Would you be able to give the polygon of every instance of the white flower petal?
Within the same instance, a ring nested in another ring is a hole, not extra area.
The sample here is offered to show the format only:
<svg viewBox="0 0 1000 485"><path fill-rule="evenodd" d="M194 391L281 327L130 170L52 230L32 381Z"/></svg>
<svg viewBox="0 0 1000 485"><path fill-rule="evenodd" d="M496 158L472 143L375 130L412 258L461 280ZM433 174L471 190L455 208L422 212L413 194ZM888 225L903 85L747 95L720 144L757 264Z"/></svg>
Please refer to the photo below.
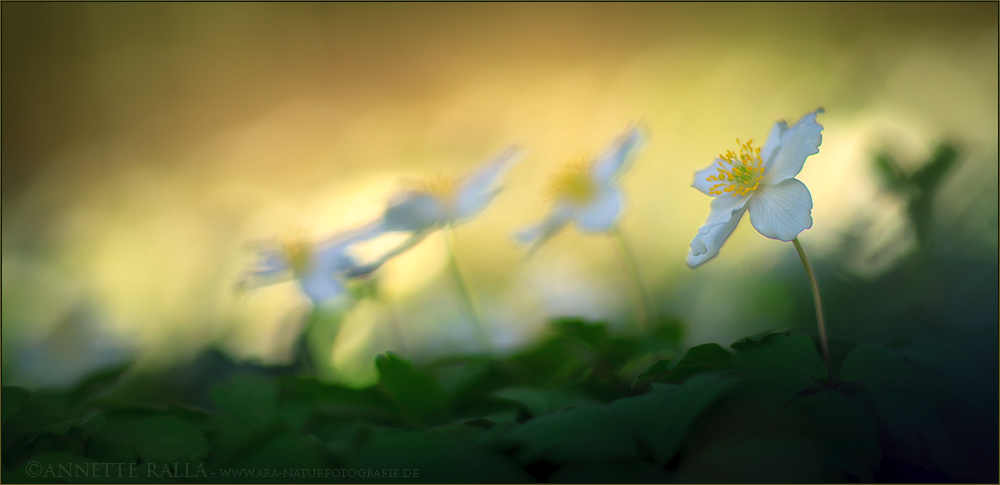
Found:
<svg viewBox="0 0 1000 485"><path fill-rule="evenodd" d="M578 228L584 233L594 233L607 232L614 226L624 204L624 196L621 190L610 184L604 185L589 203L579 208L576 214L575 220Z"/></svg>
<svg viewBox="0 0 1000 485"><path fill-rule="evenodd" d="M325 272L313 271L303 277L299 281L301 289L314 304L319 304L337 297L344 293L344 288L342 284L334 278L332 274Z"/></svg>
<svg viewBox="0 0 1000 485"><path fill-rule="evenodd" d="M709 193L709 189L718 182L706 180L711 176L717 175L718 173L719 164L723 161L717 157L712 164L701 170L695 173L694 180L692 186L707 195L713 196Z"/></svg>
<svg viewBox="0 0 1000 485"><path fill-rule="evenodd" d="M283 282L293 279L292 271L287 268L279 268L281 269L257 270L243 274L236 283L236 287L238 291L245 291Z"/></svg>
<svg viewBox="0 0 1000 485"><path fill-rule="evenodd" d="M643 134L637 126L631 126L599 157L593 162L591 173L592 177L597 181L601 183L606 183L624 171L629 160L629 153L644 142L644 138Z"/></svg>
<svg viewBox="0 0 1000 485"><path fill-rule="evenodd" d="M411 191L399 194L391 199L383 215L383 227L385 231L390 232L402 231L409 232L419 232L434 226L443 224L447 222L447 212L440 200L426 193Z"/></svg>
<svg viewBox="0 0 1000 485"><path fill-rule="evenodd" d="M349 276L365 275L370 273L377 269L383 264L392 258L407 251L421 242L434 231L427 230L427 231L413 233L409 238L394 248L386 252L372 262L362 266L351 269Z"/></svg>
<svg viewBox="0 0 1000 485"><path fill-rule="evenodd" d="M705 223L699 229L692 241L687 259L688 265L693 268L715 257L724 243L735 228L746 209L744 208L750 196L736 196L724 195L716 197L712 200L710 213Z"/></svg>
<svg viewBox="0 0 1000 485"><path fill-rule="evenodd" d="M787 131L787 126L786 121L782 120L774 124L770 132L761 149L761 159L766 167L770 165L772 156L776 153L776 151L780 144L782 135Z"/></svg>
<svg viewBox="0 0 1000 485"><path fill-rule="evenodd" d="M811 196L806 186L799 180L792 178L775 185L761 185L751 197L748 206L752 225L765 237L786 241L791 241L802 231L812 226L812 219L811 215L812 201Z"/></svg>
<svg viewBox="0 0 1000 485"><path fill-rule="evenodd" d="M699 233L705 233L711 227L728 222L731 217L733 212L742 209L750 198L750 195L722 195L714 198L710 205L710 213L705 222L699 229Z"/></svg>
<svg viewBox="0 0 1000 485"><path fill-rule="evenodd" d="M703 225L691 242L686 261L689 267L694 268L712 259L717 256L722 246L738 225L747 209L742 207L734 211L729 211L726 217L716 217L717 223Z"/></svg>
<svg viewBox="0 0 1000 485"><path fill-rule="evenodd" d="M348 252L351 246L359 242L373 239L384 233L384 225L382 220L378 220L364 226L335 235L317 243L313 251L311 266L326 271L345 271L355 266L355 262Z"/></svg>
<svg viewBox="0 0 1000 485"><path fill-rule="evenodd" d="M505 174L522 156L522 151L519 147L511 146L506 149L491 161L475 172L467 176L462 182L456 193L455 200L456 219L461 220L471 218L483 210L492 200L499 191L496 187L497 180Z"/></svg>
<svg viewBox="0 0 1000 485"><path fill-rule="evenodd" d="M255 272L260 273L269 273L291 270L284 255L279 249L272 247L271 248L263 249L258 252L259 260L258 265Z"/></svg>
<svg viewBox="0 0 1000 485"><path fill-rule="evenodd" d="M540 223L530 226L515 233L514 237L519 243L529 245L528 254L532 254L538 247L559 232L569 221L574 214L574 210L569 206L561 204L557 204L547 218Z"/></svg>
<svg viewBox="0 0 1000 485"><path fill-rule="evenodd" d="M766 160L763 183L774 185L797 175L801 170L806 158L811 155L818 153L822 139L821 132L823 127L815 122L817 114L822 113L824 109L820 108L814 112L803 116L796 124L784 131L781 135L777 152L770 156L770 159L765 159L762 152L762 160Z"/></svg>

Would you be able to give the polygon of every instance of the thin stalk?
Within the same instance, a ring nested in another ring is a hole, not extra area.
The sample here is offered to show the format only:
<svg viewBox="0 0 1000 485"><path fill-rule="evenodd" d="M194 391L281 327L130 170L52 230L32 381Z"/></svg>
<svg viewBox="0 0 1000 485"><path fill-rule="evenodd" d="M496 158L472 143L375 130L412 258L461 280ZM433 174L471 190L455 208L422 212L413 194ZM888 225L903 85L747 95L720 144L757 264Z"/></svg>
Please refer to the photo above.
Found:
<svg viewBox="0 0 1000 485"><path fill-rule="evenodd" d="M400 353L405 355L407 353L404 339L398 317L394 307L390 301L384 296L378 297L386 308L389 315L390 326Z"/></svg>
<svg viewBox="0 0 1000 485"><path fill-rule="evenodd" d="M292 365L303 374L309 376L317 376L317 363L315 357L312 352L311 338L311 334L319 319L319 310L314 308L306 318L306 322L296 342L294 361Z"/></svg>
<svg viewBox="0 0 1000 485"><path fill-rule="evenodd" d="M608 232L620 261L628 274L633 284L634 295L639 302L640 309L639 313L643 315L639 320L643 321L648 330L655 313L653 304L648 292L639 275L633 251L620 228L615 227Z"/></svg>
<svg viewBox="0 0 1000 485"><path fill-rule="evenodd" d="M828 374L828 385L833 385L833 373L830 358L827 338L820 295L817 282L811 265L799 241L796 238L792 241L796 249L801 260L811 287L816 313L817 322L824 362L827 368Z"/></svg>
<svg viewBox="0 0 1000 485"><path fill-rule="evenodd" d="M492 350L483 320L472 298L471 294L459 268L456 255L453 231L449 224L443 230L448 252L449 262L449 266L453 279L464 304L467 312L474 322L473 327L474 336L481 350L486 351Z"/></svg>

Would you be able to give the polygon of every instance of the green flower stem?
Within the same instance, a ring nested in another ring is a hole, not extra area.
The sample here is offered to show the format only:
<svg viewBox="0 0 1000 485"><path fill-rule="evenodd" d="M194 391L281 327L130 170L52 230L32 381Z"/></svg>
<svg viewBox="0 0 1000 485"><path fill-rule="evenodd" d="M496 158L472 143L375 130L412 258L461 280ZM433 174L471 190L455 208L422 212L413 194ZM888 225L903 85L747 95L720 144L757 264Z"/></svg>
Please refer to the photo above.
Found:
<svg viewBox="0 0 1000 485"><path fill-rule="evenodd" d="M796 238L792 241L796 249L804 267L811 287L816 312L817 322L824 362L828 371L828 384L832 384L833 378L833 373L830 360L829 351L820 295L817 282L811 265L799 241Z"/></svg>
<svg viewBox="0 0 1000 485"><path fill-rule="evenodd" d="M398 351L402 354L407 354L405 342L398 317L394 307L390 301L383 296L379 296L378 298L386 308L389 316L389 322L391 330L393 333L395 342L398 347Z"/></svg>
<svg viewBox="0 0 1000 485"><path fill-rule="evenodd" d="M473 327L474 336L481 350L486 351L492 351L492 347L490 343L483 320L472 298L471 294L459 268L456 255L453 231L449 224L443 230L448 252L449 260L449 267L454 281L468 313L472 318L474 322Z"/></svg>
<svg viewBox="0 0 1000 485"><path fill-rule="evenodd" d="M620 228L616 226L608 232L617 253L622 264L632 281L633 285L634 294L640 302L639 306L640 310L641 318L648 330L655 313L653 304L648 292L639 275L633 251L631 247Z"/></svg>

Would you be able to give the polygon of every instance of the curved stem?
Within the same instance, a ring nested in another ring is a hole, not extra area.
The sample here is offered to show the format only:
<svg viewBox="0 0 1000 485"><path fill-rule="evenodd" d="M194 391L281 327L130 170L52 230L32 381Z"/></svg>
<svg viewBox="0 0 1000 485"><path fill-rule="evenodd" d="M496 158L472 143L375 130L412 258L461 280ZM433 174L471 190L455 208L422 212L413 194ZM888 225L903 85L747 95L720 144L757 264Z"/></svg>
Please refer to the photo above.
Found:
<svg viewBox="0 0 1000 485"><path fill-rule="evenodd" d="M833 373L830 360L828 344L820 296L817 282L811 265L799 241L796 238L792 241L804 266L811 288L816 312L817 322L824 362L827 368L828 374L828 385L833 385Z"/></svg>
<svg viewBox="0 0 1000 485"><path fill-rule="evenodd" d="M609 231L608 233L614 245L620 261L632 280L635 295L641 304L637 305L642 309L640 313L644 315L642 319L648 331L655 313L654 307L647 291L640 278L632 249L621 230L616 226Z"/></svg>
<svg viewBox="0 0 1000 485"><path fill-rule="evenodd" d="M449 224L443 230L448 252L449 260L449 267L454 281L468 313L474 322L473 327L474 336L481 350L486 351L492 350L483 320L472 298L471 294L459 268L456 255L453 231Z"/></svg>

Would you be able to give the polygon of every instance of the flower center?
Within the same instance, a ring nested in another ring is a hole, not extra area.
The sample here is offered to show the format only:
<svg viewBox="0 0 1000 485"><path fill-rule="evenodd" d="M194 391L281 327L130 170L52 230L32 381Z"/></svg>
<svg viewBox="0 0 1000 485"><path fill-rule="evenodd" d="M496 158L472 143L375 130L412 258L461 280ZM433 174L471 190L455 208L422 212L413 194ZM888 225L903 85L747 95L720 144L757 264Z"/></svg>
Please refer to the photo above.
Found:
<svg viewBox="0 0 1000 485"><path fill-rule="evenodd" d="M453 199L456 193L458 184L458 178L453 176L445 175L436 175L417 182L417 190L425 193L443 202L449 201Z"/></svg>
<svg viewBox="0 0 1000 485"><path fill-rule="evenodd" d="M707 181L716 183L709 188L709 195L744 195L757 189L763 177L764 168L760 156L760 147L753 148L752 139L742 144L736 138L736 142L741 146L739 154L729 151L719 156L721 160L717 169L718 174L707 177Z"/></svg>
<svg viewBox="0 0 1000 485"><path fill-rule="evenodd" d="M313 251L311 242L307 238L299 236L288 237L282 244L281 251L283 256L289 266L295 275L299 276L305 273L311 261Z"/></svg>
<svg viewBox="0 0 1000 485"><path fill-rule="evenodd" d="M591 200L597 191L597 187L590 172L589 162L585 157L563 165L551 179L547 192L553 199L566 199L575 203L582 203Z"/></svg>

